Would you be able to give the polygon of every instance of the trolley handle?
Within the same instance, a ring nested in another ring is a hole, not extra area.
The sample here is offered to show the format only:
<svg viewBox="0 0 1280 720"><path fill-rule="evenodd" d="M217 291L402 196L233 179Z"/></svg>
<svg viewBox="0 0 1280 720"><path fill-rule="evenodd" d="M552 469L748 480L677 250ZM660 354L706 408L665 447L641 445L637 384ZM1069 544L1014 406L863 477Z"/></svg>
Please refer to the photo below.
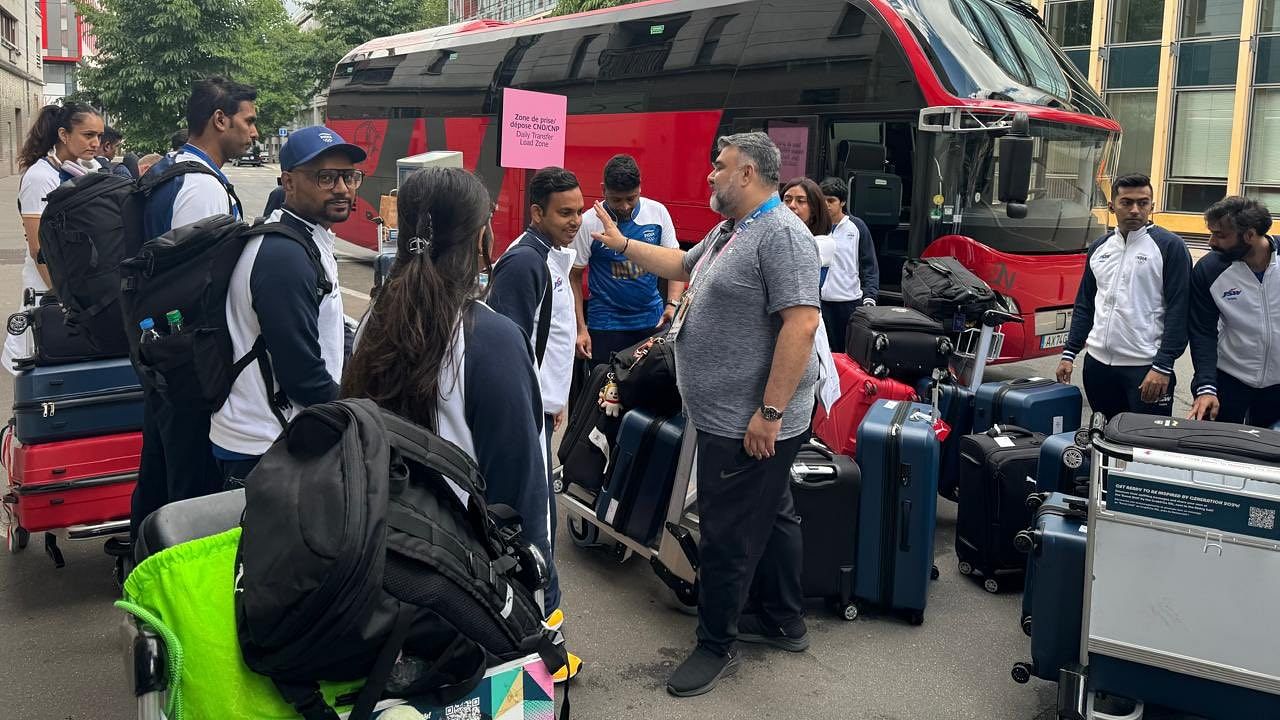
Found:
<svg viewBox="0 0 1280 720"><path fill-rule="evenodd" d="M1219 474L1276 484L1280 484L1280 468L1252 463L1190 455L1181 453L1119 445L1100 437L1094 437L1093 446L1103 456L1130 462L1139 462L1191 471Z"/></svg>
<svg viewBox="0 0 1280 720"><path fill-rule="evenodd" d="M1005 323L1012 322L1022 324L1024 321L1022 317L1002 310L992 309L984 312L981 323L984 327L996 328Z"/></svg>

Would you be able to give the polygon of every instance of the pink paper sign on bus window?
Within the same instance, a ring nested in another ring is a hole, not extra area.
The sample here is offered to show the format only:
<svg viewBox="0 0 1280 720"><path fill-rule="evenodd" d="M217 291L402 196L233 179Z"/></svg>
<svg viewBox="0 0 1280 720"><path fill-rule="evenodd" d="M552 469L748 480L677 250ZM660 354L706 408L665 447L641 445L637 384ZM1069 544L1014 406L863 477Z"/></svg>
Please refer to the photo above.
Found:
<svg viewBox="0 0 1280 720"><path fill-rule="evenodd" d="M565 153L565 136L567 120L567 96L505 88L503 96L501 166L505 168L540 169L549 166L563 166Z"/></svg>
<svg viewBox="0 0 1280 720"><path fill-rule="evenodd" d="M785 183L795 178L804 176L807 168L807 157L809 142L809 126L801 124L792 124L775 121L769 123L767 133L778 147L781 154L780 181Z"/></svg>

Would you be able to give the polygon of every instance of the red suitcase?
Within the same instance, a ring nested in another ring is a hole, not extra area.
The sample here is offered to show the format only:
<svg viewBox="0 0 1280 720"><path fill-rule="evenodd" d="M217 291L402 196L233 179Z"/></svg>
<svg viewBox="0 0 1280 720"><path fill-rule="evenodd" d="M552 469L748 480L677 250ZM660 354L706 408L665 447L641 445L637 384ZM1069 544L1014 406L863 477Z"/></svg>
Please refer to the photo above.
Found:
<svg viewBox="0 0 1280 720"><path fill-rule="evenodd" d="M14 502L17 525L27 532L37 532L83 525L91 525L128 518L130 514L131 498L137 477L142 441L141 433L135 432L26 446L13 440L8 461L11 495L5 502Z"/></svg>
<svg viewBox="0 0 1280 720"><path fill-rule="evenodd" d="M876 378L862 368L848 354L832 353L839 375L841 395L828 416L820 402L816 409L813 426L814 434L826 445L838 453L851 456L855 456L858 427L876 399L916 401L917 397L914 387L890 378Z"/></svg>

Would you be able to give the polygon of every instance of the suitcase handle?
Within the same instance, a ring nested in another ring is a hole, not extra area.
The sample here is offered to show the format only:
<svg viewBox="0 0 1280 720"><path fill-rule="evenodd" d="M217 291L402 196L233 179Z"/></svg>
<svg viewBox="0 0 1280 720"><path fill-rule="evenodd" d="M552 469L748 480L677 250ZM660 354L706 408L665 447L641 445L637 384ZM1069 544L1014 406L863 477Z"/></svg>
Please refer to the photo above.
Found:
<svg viewBox="0 0 1280 720"><path fill-rule="evenodd" d="M903 500L900 512L900 536L899 549L903 552L910 552L910 523L912 504L911 500Z"/></svg>
<svg viewBox="0 0 1280 720"><path fill-rule="evenodd" d="M815 452L821 455L828 460L834 460L836 453L825 445L819 442L814 441L810 441L805 443L801 446L801 450L807 450Z"/></svg>
<svg viewBox="0 0 1280 720"><path fill-rule="evenodd" d="M1034 437L1035 433L1032 431L1022 427L1013 425L997 424L987 430L985 434L993 438L999 436L1030 437Z"/></svg>

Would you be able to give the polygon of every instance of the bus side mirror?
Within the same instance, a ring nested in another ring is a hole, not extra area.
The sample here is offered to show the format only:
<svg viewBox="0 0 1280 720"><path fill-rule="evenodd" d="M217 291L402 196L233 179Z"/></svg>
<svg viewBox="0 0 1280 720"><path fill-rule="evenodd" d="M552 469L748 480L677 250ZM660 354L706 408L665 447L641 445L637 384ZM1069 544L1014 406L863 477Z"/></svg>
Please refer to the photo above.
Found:
<svg viewBox="0 0 1280 720"><path fill-rule="evenodd" d="M1027 214L1026 204L1030 190L1032 167L1034 152L1034 141L1029 132L1029 122L1026 113L1017 113L1014 118L1011 131L999 140L999 171L1000 183L999 200L1005 204L1008 217L1015 219L1025 218Z"/></svg>

